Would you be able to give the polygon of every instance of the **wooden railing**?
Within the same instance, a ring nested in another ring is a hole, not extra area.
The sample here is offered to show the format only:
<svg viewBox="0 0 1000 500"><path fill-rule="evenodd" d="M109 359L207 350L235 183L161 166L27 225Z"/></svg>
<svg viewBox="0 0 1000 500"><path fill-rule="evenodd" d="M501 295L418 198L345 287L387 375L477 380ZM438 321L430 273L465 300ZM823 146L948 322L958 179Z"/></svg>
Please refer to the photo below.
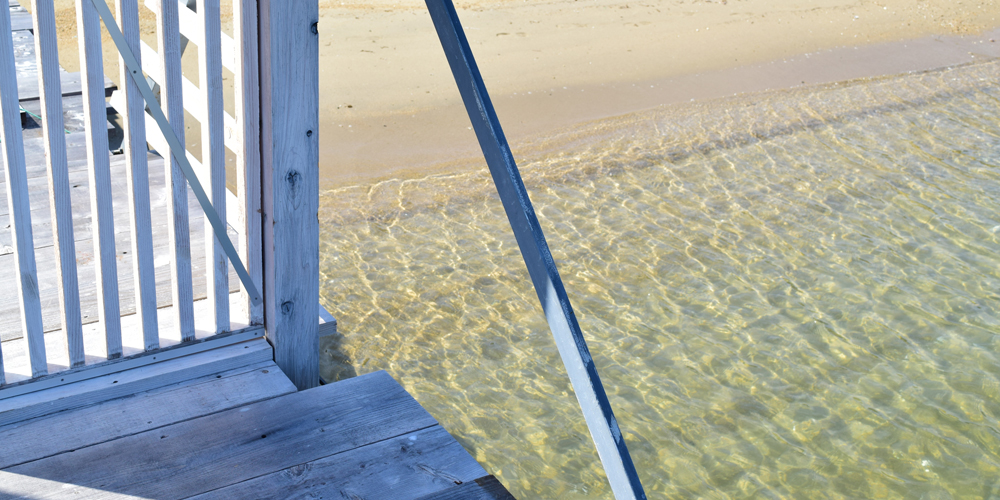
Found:
<svg viewBox="0 0 1000 500"><path fill-rule="evenodd" d="M114 0L115 17L126 44L141 64L142 72L160 88L159 103L175 136L184 142L184 110L201 124L201 156L183 152L220 219L234 231L239 257L256 289L265 292L264 302L254 303L242 282L239 294L230 294L230 265L219 239L206 221L205 276L193 272L192 262L202 249L192 248L192 220L205 213L188 199L191 186L165 136L151 115L143 98L122 57L118 59L124 158L109 154L100 17L93 0L76 0L85 132L89 207L72 206L67 151L53 0L31 0L42 110L41 120L54 242L52 264L59 267L59 331L44 333L36 255L32 231L32 206L26 174L25 148L20 120L10 12L0 8L0 102L3 118L0 132L15 258L24 349L32 378L44 377L53 365L70 369L252 325L265 325L279 365L301 389L317 384L318 225L316 218L318 195L318 62L316 36L317 3L234 0L232 37L222 32L219 0L199 0L193 10L182 0L143 0L156 17L157 49L140 40L138 0ZM112 171L124 161L130 249L116 248L115 191ZM166 186L166 235L153 230L150 190L151 166L162 168ZM94 266L98 323L88 325L82 320L79 269ZM124 317L119 297L119 257L131 254L136 314ZM74 217L89 217L93 246L93 263L78 259L87 249L75 248ZM181 36L198 46L198 84L185 77L181 65ZM169 288L169 309L157 301L154 259L169 258ZM233 72L234 115L223 110L223 67ZM227 191L226 148L235 156L235 195ZM195 302L193 282L206 279L207 299ZM5 380L3 360L12 356L0 354L0 386L17 380ZM206 311L208 327L196 322L197 309ZM132 348L122 339L139 333L142 339ZM163 158L161 167L147 144Z"/></svg>

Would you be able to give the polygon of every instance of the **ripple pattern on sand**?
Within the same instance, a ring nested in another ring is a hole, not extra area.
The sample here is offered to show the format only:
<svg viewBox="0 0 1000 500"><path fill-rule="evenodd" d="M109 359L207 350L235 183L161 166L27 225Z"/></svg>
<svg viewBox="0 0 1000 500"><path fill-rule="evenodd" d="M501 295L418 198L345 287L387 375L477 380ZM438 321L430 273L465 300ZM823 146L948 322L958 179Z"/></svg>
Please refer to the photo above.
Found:
<svg viewBox="0 0 1000 500"><path fill-rule="evenodd" d="M674 107L591 125L595 139L570 151L522 164L524 178L650 498L979 498L1000 495L1000 124L1000 64L986 63L941 71ZM321 299L339 320L341 335L322 344L324 377L335 379L385 368L519 498L612 498L498 198L484 172L349 187L324 193L321 200Z"/></svg>

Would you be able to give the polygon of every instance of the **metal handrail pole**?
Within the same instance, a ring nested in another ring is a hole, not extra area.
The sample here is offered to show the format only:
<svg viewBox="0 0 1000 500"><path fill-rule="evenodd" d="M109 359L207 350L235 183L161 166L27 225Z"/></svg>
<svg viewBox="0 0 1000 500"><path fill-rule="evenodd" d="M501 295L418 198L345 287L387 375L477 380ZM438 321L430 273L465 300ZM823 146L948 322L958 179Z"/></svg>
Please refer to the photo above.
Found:
<svg viewBox="0 0 1000 500"><path fill-rule="evenodd" d="M644 491L605 391L525 188L453 4L451 0L425 0L508 218L563 361L615 496L618 500L646 498Z"/></svg>

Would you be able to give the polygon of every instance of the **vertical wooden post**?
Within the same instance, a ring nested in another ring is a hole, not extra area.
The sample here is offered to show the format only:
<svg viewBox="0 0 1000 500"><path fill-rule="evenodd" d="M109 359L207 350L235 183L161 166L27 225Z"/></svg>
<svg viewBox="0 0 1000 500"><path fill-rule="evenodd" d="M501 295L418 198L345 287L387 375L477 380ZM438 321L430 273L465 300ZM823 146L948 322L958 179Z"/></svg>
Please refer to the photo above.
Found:
<svg viewBox="0 0 1000 500"><path fill-rule="evenodd" d="M166 169L166 181L170 194L168 209L168 236L171 259L171 276L173 317L182 341L195 340L195 329L193 307L193 288L187 184L178 161L173 157L173 153L168 146L163 151L164 157L169 164ZM173 0L160 0L157 16L158 23L157 36L160 68L161 104L178 139L184 144L184 128L183 95L178 3ZM152 135L156 135L156 127L151 127Z"/></svg>
<svg viewBox="0 0 1000 500"><path fill-rule="evenodd" d="M0 15L0 110L2 114L0 121L0 150L3 160L10 225L14 247L14 262L19 277L16 292L19 299L22 331L27 341L32 377L47 375L47 364L43 331L42 312L36 267L26 166L19 111L14 53L11 37L10 11L2 11Z"/></svg>
<svg viewBox="0 0 1000 500"><path fill-rule="evenodd" d="M267 337L275 349L275 362L300 390L318 385L318 223L318 0L260 0L258 13L260 32L261 146L264 277L265 327Z"/></svg>
<svg viewBox="0 0 1000 500"><path fill-rule="evenodd" d="M201 121L203 178L202 183L221 219L226 222L226 182L223 107L220 6L219 0L201 0L198 4L198 15L203 33L202 40L198 45L199 67L199 88L203 104ZM205 223L206 253L207 299L213 310L215 333L230 331L228 263L224 250L211 225Z"/></svg>
<svg viewBox="0 0 1000 500"><path fill-rule="evenodd" d="M261 207L260 134L260 94L258 60L258 39L257 0L238 0L233 2L234 12L233 37L235 41L234 77L235 117L237 132L242 139L236 152L236 180L239 205L234 207L240 238L239 254L255 285L262 291ZM254 305L245 286L241 284L241 313L248 324L259 325L264 323L263 304Z"/></svg>
<svg viewBox="0 0 1000 500"><path fill-rule="evenodd" d="M125 98L125 110L120 110L125 134L124 146L126 162L126 182L130 199L129 208L131 223L131 247L136 299L136 314L142 326L145 350L159 349L159 339L155 285L151 216L145 123L145 101L131 76L123 58L119 53L119 79ZM138 3L130 0L115 0L118 24L132 53L140 58Z"/></svg>
<svg viewBox="0 0 1000 500"><path fill-rule="evenodd" d="M32 0L32 16L35 29L35 50L41 88L40 97L43 119L43 135L45 142L50 198L50 209L53 233L55 257L59 264L59 278L58 285L62 324L67 340L68 353L71 367L83 366L85 362L82 322L72 213L60 78L54 5L52 0Z"/></svg>

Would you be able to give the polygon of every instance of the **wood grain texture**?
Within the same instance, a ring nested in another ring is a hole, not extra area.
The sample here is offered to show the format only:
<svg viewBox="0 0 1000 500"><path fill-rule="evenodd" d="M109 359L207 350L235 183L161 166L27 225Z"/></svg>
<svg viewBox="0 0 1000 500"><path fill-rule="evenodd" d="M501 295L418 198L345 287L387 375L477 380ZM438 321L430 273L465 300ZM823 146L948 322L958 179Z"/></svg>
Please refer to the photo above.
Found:
<svg viewBox="0 0 1000 500"><path fill-rule="evenodd" d="M159 346L152 236L149 193L147 153L145 127L145 102L138 89L129 69L119 53L119 80L122 84L127 110L122 114L125 139L123 146L127 163L126 180L130 195L131 245L137 307L136 314L140 317L146 339L146 350L152 350ZM139 24L137 3L129 0L115 0L117 22L130 51L139 59Z"/></svg>
<svg viewBox="0 0 1000 500"><path fill-rule="evenodd" d="M37 500L71 495L75 498L119 498L130 495L146 498L184 498L231 485L236 483L436 425L435 421L387 373L377 372L337 383L260 402L44 459L0 471L0 482L6 495L30 494ZM66 486L52 489L54 482Z"/></svg>
<svg viewBox="0 0 1000 500"><path fill-rule="evenodd" d="M0 449L0 469L74 450L225 410L295 392L295 388L273 362L266 361L140 393L132 397L116 399L90 406L0 427L0 442L5 443Z"/></svg>
<svg viewBox="0 0 1000 500"><path fill-rule="evenodd" d="M204 104L203 115L205 119L201 122L202 140L202 166L206 177L201 180L214 208L223 222L227 220L226 193L225 152L223 129L223 110L222 73L220 40L221 26L219 0L201 0L198 5L198 18L203 29L202 34L203 43L198 45L199 65L199 86ZM229 331L229 314L227 258L221 244L216 238L212 226L205 224L208 300L215 305L217 332Z"/></svg>
<svg viewBox="0 0 1000 500"><path fill-rule="evenodd" d="M0 400L0 426L56 413L138 393L200 377L270 360L272 351L266 343L258 341L250 341L134 369L119 373L114 373L73 384L59 386L37 392Z"/></svg>
<svg viewBox="0 0 1000 500"><path fill-rule="evenodd" d="M101 112L107 110L103 92L103 60L101 44L101 29L99 16L90 0L76 0L77 26L82 74L82 86L84 99L85 131L85 142L87 150L89 190L94 263L95 296L99 318L105 332L108 359L120 358L122 351L118 280L111 182L111 171L106 128L107 116Z"/></svg>
<svg viewBox="0 0 1000 500"><path fill-rule="evenodd" d="M300 390L316 386L319 380L318 365L317 307L318 303L318 40L316 29L318 21L318 6L316 1L288 2L277 0L259 0L259 7L261 96L263 213L265 324L268 339L275 348L275 361Z"/></svg>
<svg viewBox="0 0 1000 500"><path fill-rule="evenodd" d="M71 366L82 366L85 362L73 223L72 204L68 174L68 164L63 115L54 6L52 0L32 0L32 18L36 27L35 42L41 98L43 129L49 186L50 215L55 227L53 234L55 258L60 277L57 286L63 331L66 335Z"/></svg>
<svg viewBox="0 0 1000 500"><path fill-rule="evenodd" d="M477 479L473 481L454 486L444 491L427 495L417 500L516 500L494 476L488 475Z"/></svg>
<svg viewBox="0 0 1000 500"><path fill-rule="evenodd" d="M483 469L445 429L438 425L431 427L281 470L227 487L194 497L190 500L229 499L233 498L284 499L344 498L411 500L452 488L458 483L470 482L487 474Z"/></svg>
<svg viewBox="0 0 1000 500"><path fill-rule="evenodd" d="M22 328L27 337L33 378L47 373L41 306L36 270L28 194L26 170L17 89L16 74L12 39L5 35L10 32L10 9L0 9L0 63L0 102L2 137L2 154L4 162L5 179L11 226L14 242L14 255L17 277L14 281L19 300Z"/></svg>
<svg viewBox="0 0 1000 500"><path fill-rule="evenodd" d="M171 258L171 295L176 324L182 339L194 339L194 330L192 269L187 184L179 165L168 146L162 152L166 165L166 183L169 189L168 218L168 240ZM177 1L173 0L161 0L157 10L158 28L157 32L159 52L160 86L161 105L178 139L184 144L184 121L180 39ZM148 59L150 67L157 65Z"/></svg>
<svg viewBox="0 0 1000 500"><path fill-rule="evenodd" d="M236 151L236 177L238 204L236 208L237 215L235 225L240 236L238 248L243 261L253 282L259 289L263 289L262 282L263 264L261 226L260 93L258 61L257 0L238 0L233 2L234 12L234 23L233 28L237 58L234 70L235 121L238 127L234 135L238 136L240 146ZM253 305L245 288L241 286L241 293L244 298L241 313L249 324L264 324L264 305Z"/></svg>

